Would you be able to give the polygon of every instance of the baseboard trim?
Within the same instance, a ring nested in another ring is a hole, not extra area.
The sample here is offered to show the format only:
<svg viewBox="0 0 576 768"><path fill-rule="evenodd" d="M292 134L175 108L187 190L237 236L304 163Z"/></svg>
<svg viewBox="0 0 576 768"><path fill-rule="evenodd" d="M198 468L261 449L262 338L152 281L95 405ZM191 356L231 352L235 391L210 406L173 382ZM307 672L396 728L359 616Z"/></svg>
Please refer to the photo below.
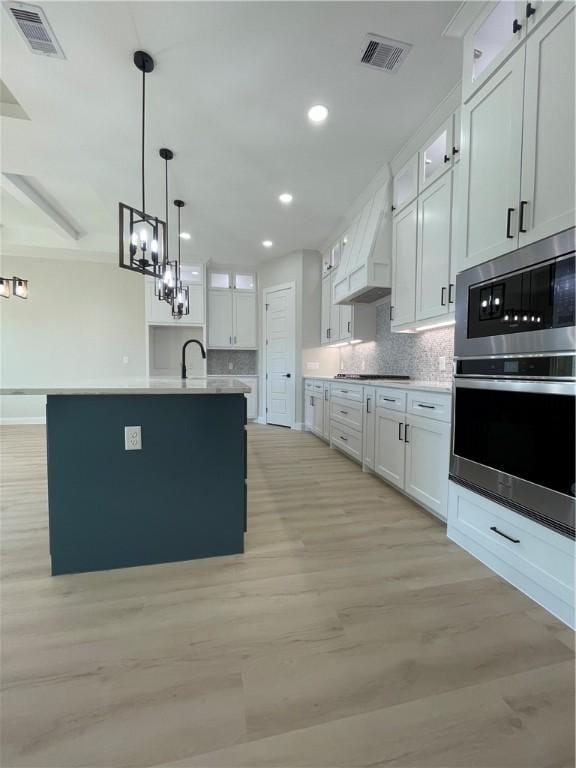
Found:
<svg viewBox="0 0 576 768"><path fill-rule="evenodd" d="M46 417L2 417L0 420L0 426L28 425L42 425L46 424Z"/></svg>

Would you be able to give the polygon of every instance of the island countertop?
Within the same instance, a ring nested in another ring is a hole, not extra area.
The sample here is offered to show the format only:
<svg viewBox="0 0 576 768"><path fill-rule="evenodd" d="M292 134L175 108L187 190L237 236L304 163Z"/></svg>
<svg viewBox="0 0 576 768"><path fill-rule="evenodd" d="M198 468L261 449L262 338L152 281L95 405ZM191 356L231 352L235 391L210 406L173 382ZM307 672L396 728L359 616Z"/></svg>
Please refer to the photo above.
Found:
<svg viewBox="0 0 576 768"><path fill-rule="evenodd" d="M214 395L245 394L251 391L250 387L238 379L230 377L205 377L182 379L176 377L166 378L142 377L90 380L58 385L29 385L0 387L0 395L188 395Z"/></svg>

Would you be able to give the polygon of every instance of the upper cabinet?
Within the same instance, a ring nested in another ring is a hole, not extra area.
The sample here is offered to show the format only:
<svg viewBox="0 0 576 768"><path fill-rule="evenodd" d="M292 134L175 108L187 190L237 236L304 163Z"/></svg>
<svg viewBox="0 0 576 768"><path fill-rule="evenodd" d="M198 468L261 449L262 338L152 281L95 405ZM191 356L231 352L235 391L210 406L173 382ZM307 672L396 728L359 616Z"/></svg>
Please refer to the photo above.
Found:
<svg viewBox="0 0 576 768"><path fill-rule="evenodd" d="M435 132L421 150L420 155L420 175L419 188L421 192L452 167L454 142L453 143L454 123L453 115Z"/></svg>
<svg viewBox="0 0 576 768"><path fill-rule="evenodd" d="M566 3L544 21L527 40L524 94L524 112L522 150L522 166L519 223L519 246L525 245L575 225L575 117L576 107L574 95L576 90L574 62L575 52L575 8L573 3Z"/></svg>
<svg viewBox="0 0 576 768"><path fill-rule="evenodd" d="M151 325L164 325L199 326L205 324L204 285L204 265L183 265L181 269L181 276L184 285L188 286L189 294L189 314L178 319L173 317L171 306L164 301L160 301L155 294L154 279L148 278L144 281L145 291L146 322Z"/></svg>
<svg viewBox="0 0 576 768"><path fill-rule="evenodd" d="M334 302L334 287L338 280L338 269L322 277L321 314L321 345L340 344L351 341L367 341L373 339L376 331L376 316L375 307L369 304L341 305Z"/></svg>
<svg viewBox="0 0 576 768"><path fill-rule="evenodd" d="M340 252L341 244L339 239L335 244L333 244L323 256L322 259L322 274L324 275L337 268L340 263Z"/></svg>
<svg viewBox="0 0 576 768"><path fill-rule="evenodd" d="M396 216L402 209L416 198L418 191L418 154L415 154L399 171L393 178L392 210Z"/></svg>
<svg viewBox="0 0 576 768"><path fill-rule="evenodd" d="M253 349L257 347L257 312L256 276L253 272L241 270L227 270L211 269L208 276L208 348L228 348Z"/></svg>
<svg viewBox="0 0 576 768"><path fill-rule="evenodd" d="M541 21L517 50L463 107L462 185L463 203L462 237L459 247L459 270L473 266L574 225L575 198L574 193L574 134L575 90L574 67L566 65L575 57L574 22L575 9L573 3L560 3L551 13L545 5L540 6Z"/></svg>
<svg viewBox="0 0 576 768"><path fill-rule="evenodd" d="M393 227L393 280L391 314L392 328L415 321L416 271L418 224L417 211L419 207L416 200L394 218Z"/></svg>
<svg viewBox="0 0 576 768"><path fill-rule="evenodd" d="M541 23L557 3L557 0L500 0L500 2L488 3L469 30L464 39L463 88L463 101L467 101L514 51L517 46Z"/></svg>

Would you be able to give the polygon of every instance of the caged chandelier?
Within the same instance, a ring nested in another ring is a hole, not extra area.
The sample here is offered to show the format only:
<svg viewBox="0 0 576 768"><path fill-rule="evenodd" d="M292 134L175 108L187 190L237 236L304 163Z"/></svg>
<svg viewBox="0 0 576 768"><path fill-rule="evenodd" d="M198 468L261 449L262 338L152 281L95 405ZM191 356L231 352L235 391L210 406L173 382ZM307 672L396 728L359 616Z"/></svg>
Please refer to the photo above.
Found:
<svg viewBox="0 0 576 768"><path fill-rule="evenodd" d="M167 251L166 240L166 225L164 221L146 211L145 162L146 92L146 75L154 71L154 61L150 55L143 51L137 51L134 55L133 60L136 67L142 74L141 150L141 205L139 209L119 202L119 267L158 279L165 275Z"/></svg>

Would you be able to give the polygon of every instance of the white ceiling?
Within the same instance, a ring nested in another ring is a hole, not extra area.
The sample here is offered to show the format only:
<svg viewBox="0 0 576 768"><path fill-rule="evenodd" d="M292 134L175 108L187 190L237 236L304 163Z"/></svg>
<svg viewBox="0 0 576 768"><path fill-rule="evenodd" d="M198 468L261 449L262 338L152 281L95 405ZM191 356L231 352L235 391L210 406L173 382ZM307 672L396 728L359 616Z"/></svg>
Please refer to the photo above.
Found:
<svg viewBox="0 0 576 768"><path fill-rule="evenodd" d="M67 58L62 61L32 54L2 10L2 78L31 120L2 117L2 171L33 177L84 235L77 241L67 240L31 208L4 195L3 225L6 242L27 246L116 252L117 201L139 204L139 121L141 77L131 62L134 49L145 49L156 59L156 69L148 78L148 209L163 214L163 166L156 152L162 145L173 149L171 196L184 198L183 226L194 238L183 245L187 259L253 263L302 248L318 249L362 190L459 80L462 42L441 35L459 3L450 2L151 2L46 2L42 4ZM414 45L399 73L393 76L358 65L364 37L369 31ZM331 111L325 126L310 125L306 110L315 103L324 103ZM281 206L276 197L285 190L295 195L291 206ZM260 243L268 237L276 243L273 249L264 250Z"/></svg>

